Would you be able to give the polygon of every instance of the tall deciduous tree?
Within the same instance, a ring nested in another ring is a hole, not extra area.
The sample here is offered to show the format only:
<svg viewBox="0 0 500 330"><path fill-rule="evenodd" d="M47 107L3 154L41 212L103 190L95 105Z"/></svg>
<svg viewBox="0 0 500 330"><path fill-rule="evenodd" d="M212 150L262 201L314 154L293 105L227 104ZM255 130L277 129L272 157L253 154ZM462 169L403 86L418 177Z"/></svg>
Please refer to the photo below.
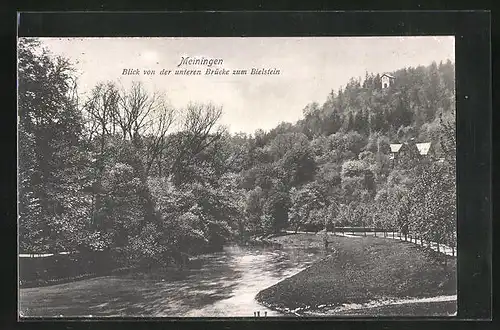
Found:
<svg viewBox="0 0 500 330"><path fill-rule="evenodd" d="M18 85L19 139L19 213L20 246L22 250L33 252L42 252L66 249L72 249L85 244L88 217L87 205L89 201L83 189L87 183L83 167L88 159L84 153L85 145L81 140L82 120L75 95L76 84L71 64L64 58L52 56L36 39L21 38L18 45L19 55Z"/></svg>

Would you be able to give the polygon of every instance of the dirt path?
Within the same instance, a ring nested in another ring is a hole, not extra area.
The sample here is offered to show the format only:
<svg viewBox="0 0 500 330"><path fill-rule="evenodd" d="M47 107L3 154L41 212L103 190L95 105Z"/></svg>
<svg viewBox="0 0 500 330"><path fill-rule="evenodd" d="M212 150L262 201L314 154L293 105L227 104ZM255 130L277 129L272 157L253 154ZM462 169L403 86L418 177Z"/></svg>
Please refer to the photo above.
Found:
<svg viewBox="0 0 500 330"><path fill-rule="evenodd" d="M434 303L448 303L447 306L451 303L456 303L457 299L457 295L448 295L444 296L439 296L427 298L417 298L393 299L377 300L362 304L343 304L345 305L335 307L326 305L321 305L316 309L297 311L299 315L312 316L350 315L362 315L371 309L375 309L379 310L383 308L387 310L389 309L385 307L393 306L392 310L398 306L408 306L412 305L416 306L425 304L430 305Z"/></svg>
<svg viewBox="0 0 500 330"><path fill-rule="evenodd" d="M433 250L444 254L450 256L456 256L456 248L454 248L441 244L438 245L436 242L425 242L425 246ZM386 237L383 236L383 232L378 232L377 238L386 239L392 239L397 240L404 241L404 236L399 237L399 233L394 233L394 238L391 232L387 233ZM358 238L364 237L364 233L352 234L347 233L343 232L336 232L335 235L341 236L345 237ZM407 239L407 242L422 246L422 241L418 239L413 239ZM297 231L297 233L308 234L317 234L314 232ZM373 232L367 232L366 235L368 236L375 237ZM285 231L289 234L295 233L295 231ZM333 232L328 232L329 234L333 234Z"/></svg>

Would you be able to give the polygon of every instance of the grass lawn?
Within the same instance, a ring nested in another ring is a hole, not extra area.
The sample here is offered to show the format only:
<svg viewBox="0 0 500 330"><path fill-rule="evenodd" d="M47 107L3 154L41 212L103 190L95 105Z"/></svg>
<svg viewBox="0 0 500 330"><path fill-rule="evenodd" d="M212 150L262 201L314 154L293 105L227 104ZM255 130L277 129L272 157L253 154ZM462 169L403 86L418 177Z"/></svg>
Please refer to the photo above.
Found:
<svg viewBox="0 0 500 330"><path fill-rule="evenodd" d="M299 273L259 292L256 298L260 302L271 307L292 310L299 308L304 309L312 309L320 305L338 306L350 303L360 304L381 299L393 299L413 297L429 297L456 294L456 259L448 256L446 267L443 263L444 256L411 243L389 239L370 237L351 238L330 235L329 251L326 257ZM319 247L323 245L322 236L311 234L297 234L276 237L271 240L284 246ZM411 309L421 309L435 304L428 303L409 307L404 305L388 306L379 308L398 314L397 310L410 309L409 314L414 314ZM450 304L440 303L440 309L450 310Z"/></svg>

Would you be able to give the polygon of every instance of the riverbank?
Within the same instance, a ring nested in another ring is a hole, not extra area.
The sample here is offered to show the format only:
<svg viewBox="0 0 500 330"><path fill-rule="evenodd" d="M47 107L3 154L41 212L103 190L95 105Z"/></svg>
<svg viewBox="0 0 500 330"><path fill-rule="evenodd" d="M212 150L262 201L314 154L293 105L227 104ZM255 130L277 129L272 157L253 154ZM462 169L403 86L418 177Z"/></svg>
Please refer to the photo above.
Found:
<svg viewBox="0 0 500 330"><path fill-rule="evenodd" d="M422 302L415 305L408 303L378 306L372 302L383 301L398 301L409 298L425 298L456 295L456 259L416 245L408 242L372 237L342 237L329 234L329 251L326 257L299 273L259 292L256 297L259 302L271 308L296 315L304 315L324 312L327 308L330 315L349 315L355 308L339 308L351 304L359 305L357 309L367 309L379 308L379 312L390 311L389 315L413 315L425 312L431 306L435 306L446 315L453 311L455 302ZM270 238L272 242L286 246L306 247L323 247L323 235L307 234L298 234ZM448 258L444 265L443 258ZM366 306L369 302L373 305Z"/></svg>

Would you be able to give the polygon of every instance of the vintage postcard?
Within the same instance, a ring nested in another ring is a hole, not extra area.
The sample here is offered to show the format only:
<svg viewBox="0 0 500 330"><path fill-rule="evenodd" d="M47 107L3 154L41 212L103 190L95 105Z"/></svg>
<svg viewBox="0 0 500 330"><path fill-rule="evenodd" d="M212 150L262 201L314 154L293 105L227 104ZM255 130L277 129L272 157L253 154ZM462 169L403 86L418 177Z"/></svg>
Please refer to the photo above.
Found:
<svg viewBox="0 0 500 330"><path fill-rule="evenodd" d="M18 146L19 314L21 318L130 317L236 317L451 316L457 311L455 131L455 39L450 36L404 37L98 38L18 38Z"/></svg>

